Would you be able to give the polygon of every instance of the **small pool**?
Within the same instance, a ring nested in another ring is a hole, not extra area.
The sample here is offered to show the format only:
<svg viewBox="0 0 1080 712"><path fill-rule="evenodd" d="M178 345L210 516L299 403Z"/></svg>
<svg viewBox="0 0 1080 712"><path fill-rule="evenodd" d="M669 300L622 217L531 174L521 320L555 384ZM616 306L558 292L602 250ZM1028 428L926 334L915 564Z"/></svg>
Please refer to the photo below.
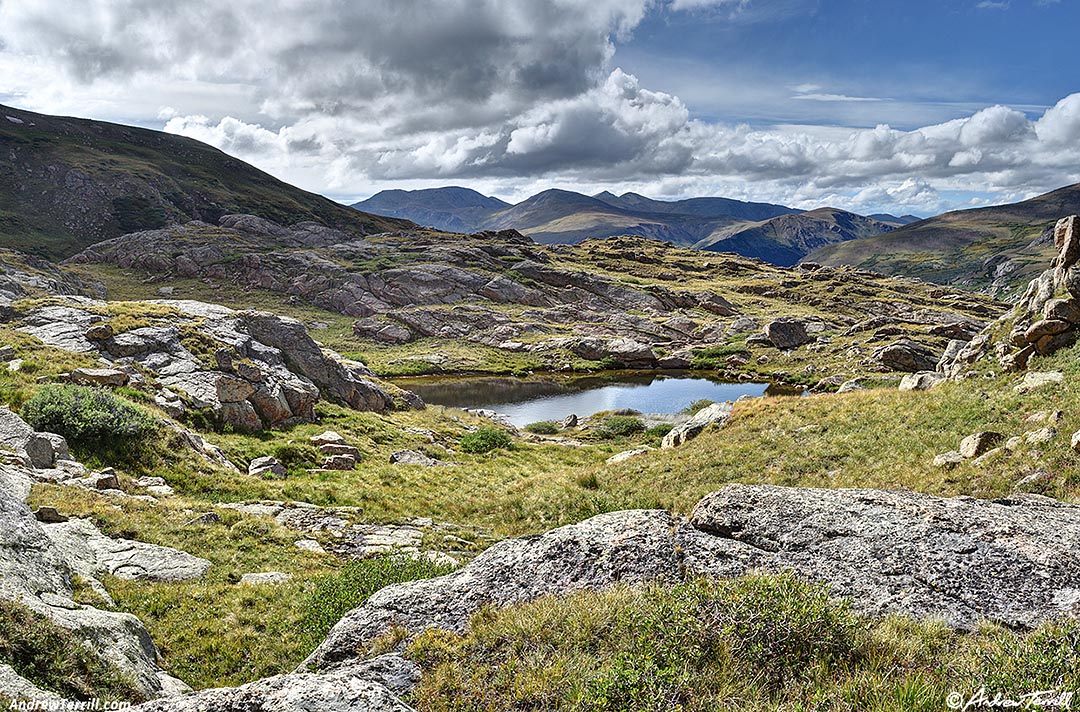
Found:
<svg viewBox="0 0 1080 712"><path fill-rule="evenodd" d="M565 377L552 375L521 377L435 377L395 379L395 383L415 392L430 404L464 408L485 408L504 414L518 427L538 421L561 420L571 413L583 416L606 410L631 409L645 413L676 414L695 401L705 399L718 402L736 399L745 395L759 397L771 391L768 383L729 383L686 372L614 372L594 375Z"/></svg>

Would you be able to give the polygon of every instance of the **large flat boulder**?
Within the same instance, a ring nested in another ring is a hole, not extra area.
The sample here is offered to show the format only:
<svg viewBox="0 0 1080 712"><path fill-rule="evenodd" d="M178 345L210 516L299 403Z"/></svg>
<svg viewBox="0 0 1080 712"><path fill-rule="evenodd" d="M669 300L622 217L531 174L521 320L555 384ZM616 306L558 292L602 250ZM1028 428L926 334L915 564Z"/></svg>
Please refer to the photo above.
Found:
<svg viewBox="0 0 1080 712"><path fill-rule="evenodd" d="M413 634L432 627L462 632L472 614L485 606L505 606L548 595L658 580L674 582L696 577L730 577L754 571L793 571L828 587L867 615L899 614L942 619L956 628L969 628L986 619L1016 628L1029 628L1048 620L1080 613L1080 507L1029 494L992 502L963 497L945 499L906 491L809 489L731 484L701 500L688 520L655 509L608 513L537 536L501 542L448 576L385 587L343 618L300 669L331 670L350 664L378 637L398 626Z"/></svg>

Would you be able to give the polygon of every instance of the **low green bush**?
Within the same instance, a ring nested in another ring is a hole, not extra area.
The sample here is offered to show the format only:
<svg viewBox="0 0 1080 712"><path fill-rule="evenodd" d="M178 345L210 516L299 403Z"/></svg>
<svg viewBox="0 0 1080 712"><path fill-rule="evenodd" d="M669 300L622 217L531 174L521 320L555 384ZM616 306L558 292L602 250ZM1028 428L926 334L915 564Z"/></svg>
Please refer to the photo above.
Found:
<svg viewBox="0 0 1080 712"><path fill-rule="evenodd" d="M114 451L147 438L158 430L158 424L149 413L106 389L65 384L43 386L24 403L20 411L25 421L38 431L52 432L64 436L74 449L98 453L105 451Z"/></svg>
<svg viewBox="0 0 1080 712"><path fill-rule="evenodd" d="M666 435L674 429L673 424L658 424L647 429L644 434L648 441L654 443L660 443Z"/></svg>
<svg viewBox="0 0 1080 712"><path fill-rule="evenodd" d="M596 432L599 437L606 439L611 439L621 437L626 437L646 431L643 421L639 418L634 416L622 416L616 415L605 418L600 425L596 428Z"/></svg>
<svg viewBox="0 0 1080 712"><path fill-rule="evenodd" d="M559 425L556 422L548 420L549 421L540 421L528 424L524 428L527 432L544 435L553 435L558 433L560 429Z"/></svg>
<svg viewBox="0 0 1080 712"><path fill-rule="evenodd" d="M489 427L482 427L477 430L462 437L460 441L460 449L464 452L474 454L482 454L498 449L510 449L513 444L512 438L503 430Z"/></svg>
<svg viewBox="0 0 1080 712"><path fill-rule="evenodd" d="M313 647L324 640L331 628L349 611L359 606L373 593L386 586L397 583L435 577L451 572L455 567L410 557L389 555L350 563L337 572L316 579L314 589L308 598L304 620L304 633L310 640Z"/></svg>

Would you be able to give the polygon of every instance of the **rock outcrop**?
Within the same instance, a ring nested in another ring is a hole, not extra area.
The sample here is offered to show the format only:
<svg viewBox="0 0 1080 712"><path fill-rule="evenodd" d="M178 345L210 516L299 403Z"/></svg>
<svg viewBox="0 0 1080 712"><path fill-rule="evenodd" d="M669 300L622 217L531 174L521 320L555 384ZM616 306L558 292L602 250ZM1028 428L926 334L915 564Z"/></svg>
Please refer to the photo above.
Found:
<svg viewBox="0 0 1080 712"><path fill-rule="evenodd" d="M299 321L259 311L239 311L195 301L146 301L147 318L154 323L116 333L105 318L109 311L105 303L83 299L53 302L30 310L19 319L17 328L55 347L79 353L96 354L112 368L78 369L71 374L72 381L97 385L122 385L141 373L151 373L158 391L155 401L173 417L182 417L187 410L207 411L223 424L250 431L314 420L314 405L321 396L360 410L381 412L398 407L422 407L423 403L414 395L378 381L364 365L319 347Z"/></svg>
<svg viewBox="0 0 1080 712"><path fill-rule="evenodd" d="M89 554L57 545L49 533L48 527L66 527L62 524L42 525L23 501L29 492L31 475L18 467L0 464L0 568L0 597L16 601L45 616L87 641L89 647L129 676L144 695L154 697L187 689L183 683L168 675L158 666L158 653L144 625L134 615L103 610L74 602L73 574L101 570L96 550L88 561Z"/></svg>
<svg viewBox="0 0 1080 712"><path fill-rule="evenodd" d="M728 402L710 404L696 413L688 421L678 424L662 438L661 447L665 449L676 447L683 444L698 435L709 426L722 426L730 417L733 410L733 404Z"/></svg>
<svg viewBox="0 0 1080 712"><path fill-rule="evenodd" d="M414 712L396 696L407 691L419 680L419 672L414 665L396 656L383 657L328 674L296 673L271 677L234 688L204 690L194 694L154 701L130 708L142 712L299 712Z"/></svg>
<svg viewBox="0 0 1080 712"><path fill-rule="evenodd" d="M165 284L175 277L219 281L286 294L290 298L354 318L353 333L360 338L391 346L432 338L432 344L458 339L521 355L549 370L566 370L586 361L601 365L655 368L687 368L694 362L694 350L722 344L764 322L743 311L801 315L774 320L765 327L782 350L804 349L845 354L852 346L871 367L872 344L843 330L880 318L896 335L916 337L941 352L947 338L964 339L1006 308L981 297L947 293L925 284L861 271L820 267L783 270L747 259L683 251L655 241L625 236L586 242L574 247L537 245L514 231L452 236L402 230L370 239L325 230L297 236L296 229L234 214L215 227L197 222L129 235L94 245L71 259L77 263L109 263L137 271ZM723 295L707 287L681 287L679 275L695 281L717 275L732 283ZM773 341L763 333L750 340L772 348ZM337 395L344 400L368 397L362 391ZM435 351L414 356L447 360ZM737 364L746 372L750 361Z"/></svg>
<svg viewBox="0 0 1080 712"><path fill-rule="evenodd" d="M462 569L441 578L394 585L375 593L364 605L346 615L301 669L330 670L349 664L375 640L395 626L414 634L431 626L462 632L472 613L487 605L503 606L550 594L659 580L674 582L690 577L727 577L755 570L793 572L823 583L865 613L879 615L891 613L942 618L955 627L970 627L984 619L1023 629L1057 617L1080 613L1080 507L1029 494L991 502L965 497L946 499L911 492L871 490L829 490L764 486L730 485L702 499L688 521L656 509L609 513L535 537L499 542Z"/></svg>
<svg viewBox="0 0 1080 712"><path fill-rule="evenodd" d="M942 364L939 370L951 376L961 376L972 363L993 356L1007 370L1025 370L1032 355L1047 355L1075 343L1080 332L1080 225L1080 217L1073 215L1059 219L1053 230L1053 240L1058 252L1050 267L1031 282L1023 295L1012 309L984 330L950 360Z"/></svg>

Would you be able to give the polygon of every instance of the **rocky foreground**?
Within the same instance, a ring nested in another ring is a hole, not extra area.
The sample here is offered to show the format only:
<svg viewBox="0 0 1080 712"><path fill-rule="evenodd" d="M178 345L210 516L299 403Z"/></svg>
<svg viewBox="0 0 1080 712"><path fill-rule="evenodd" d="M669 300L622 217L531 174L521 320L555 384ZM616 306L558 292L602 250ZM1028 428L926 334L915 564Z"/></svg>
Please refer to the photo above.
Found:
<svg viewBox="0 0 1080 712"><path fill-rule="evenodd" d="M537 536L500 542L458 571L440 578L388 586L346 616L297 672L230 689L212 690L150 702L138 710L408 710L400 698L420 676L413 664L394 654L367 658L373 644L392 629L410 636L432 627L464 632L473 613L486 606L503 606L571 591L659 581L674 583L696 577L728 577L758 570L777 572L790 570L826 585L869 615L897 614L941 618L954 627L969 628L986 619L1019 629L1080 612L1080 507L1029 494L992 502L963 497L945 499L913 493L872 490L828 490L731 485L702 499L688 519L658 509L608 513Z"/></svg>

